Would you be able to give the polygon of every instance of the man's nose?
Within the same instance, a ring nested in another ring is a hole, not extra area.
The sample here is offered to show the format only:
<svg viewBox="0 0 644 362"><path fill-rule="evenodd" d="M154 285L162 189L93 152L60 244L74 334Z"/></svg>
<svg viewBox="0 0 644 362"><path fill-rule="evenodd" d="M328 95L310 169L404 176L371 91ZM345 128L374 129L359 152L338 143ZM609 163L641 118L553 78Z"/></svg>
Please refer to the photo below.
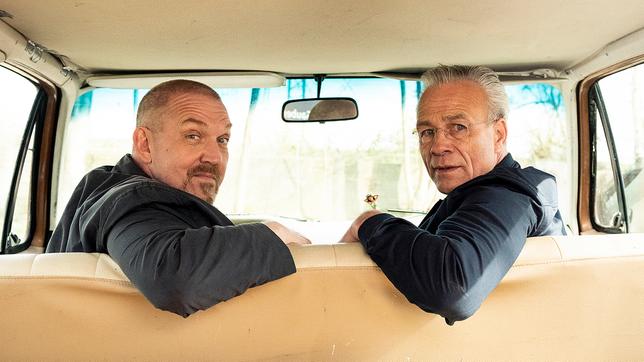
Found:
<svg viewBox="0 0 644 362"><path fill-rule="evenodd" d="M215 165L220 164L223 160L223 153L218 142L216 140L207 144L204 149L202 154L201 161L204 162L208 162Z"/></svg>
<svg viewBox="0 0 644 362"><path fill-rule="evenodd" d="M450 150L452 141L447 136L445 131L438 128L430 145L430 151L432 154L439 155L444 153Z"/></svg>

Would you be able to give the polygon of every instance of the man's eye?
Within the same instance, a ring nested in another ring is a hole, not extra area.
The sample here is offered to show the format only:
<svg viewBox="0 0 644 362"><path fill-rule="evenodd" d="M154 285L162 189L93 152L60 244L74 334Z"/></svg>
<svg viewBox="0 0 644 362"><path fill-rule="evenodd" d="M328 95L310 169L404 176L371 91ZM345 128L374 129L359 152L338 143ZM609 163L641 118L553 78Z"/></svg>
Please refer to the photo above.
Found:
<svg viewBox="0 0 644 362"><path fill-rule="evenodd" d="M218 142L223 145L227 145L229 142L229 138L227 137L220 137L219 139L218 137Z"/></svg>
<svg viewBox="0 0 644 362"><path fill-rule="evenodd" d="M190 133L192 134L187 134L185 137L187 140L192 142L199 141L201 137L200 136L199 134L194 134Z"/></svg>
<svg viewBox="0 0 644 362"><path fill-rule="evenodd" d="M422 137L434 137L436 130L432 128L431 128L420 131L420 136Z"/></svg>
<svg viewBox="0 0 644 362"><path fill-rule="evenodd" d="M451 124L450 126L450 130L453 132L463 132L467 130L467 126L466 126L462 124Z"/></svg>

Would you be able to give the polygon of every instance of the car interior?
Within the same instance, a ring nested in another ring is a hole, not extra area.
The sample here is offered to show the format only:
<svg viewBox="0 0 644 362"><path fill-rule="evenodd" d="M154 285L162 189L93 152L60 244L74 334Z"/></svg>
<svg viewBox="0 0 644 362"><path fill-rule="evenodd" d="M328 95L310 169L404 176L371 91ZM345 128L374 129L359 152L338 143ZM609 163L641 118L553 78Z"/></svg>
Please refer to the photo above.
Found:
<svg viewBox="0 0 644 362"><path fill-rule="evenodd" d="M227 361L488 360L640 360L644 354L644 172L644 56L644 2L632 0L571 2L433 1L372 2L363 0L314 2L164 1L0 1L0 125L5 136L0 148L0 319L3 326L1 360L223 360ZM153 307L106 253L43 253L48 241L77 182L92 168L113 164L130 149L138 102L152 86L171 79L192 79L209 85L219 93L233 122L228 171L215 205L236 224L276 220L311 239L312 245L289 245L297 270L296 274L248 290L244 294L185 318ZM555 175L567 236L531 237L507 275L472 317L449 326L442 317L420 310L392 285L359 243L337 243L357 215L373 206L364 199L375 193L377 208L418 224L436 201L444 198L430 180L418 153L418 137L414 132L424 70L440 64L485 65L496 71L506 87L510 104L508 149L523 167L533 166Z"/></svg>

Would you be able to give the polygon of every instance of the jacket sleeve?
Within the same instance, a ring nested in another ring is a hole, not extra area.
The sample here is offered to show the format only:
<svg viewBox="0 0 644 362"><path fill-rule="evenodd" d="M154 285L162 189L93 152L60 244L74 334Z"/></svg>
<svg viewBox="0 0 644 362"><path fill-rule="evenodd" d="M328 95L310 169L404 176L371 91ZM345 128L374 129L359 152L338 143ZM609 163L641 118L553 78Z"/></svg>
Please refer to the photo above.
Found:
<svg viewBox="0 0 644 362"><path fill-rule="evenodd" d="M150 302L157 307L186 317L193 313L238 295L250 288L285 276L295 272L294 262L288 249L278 237L264 224L247 224L236 226L214 226L191 228L182 215L190 215L190 210L181 210L181 206L158 200L153 203L134 204L131 199L136 199L135 195L123 195L107 210L97 211L93 217L102 219L97 223L88 223L103 229L95 231L95 235L105 239L98 242L106 243L109 255L119 264L123 271Z"/></svg>
<svg viewBox="0 0 644 362"><path fill-rule="evenodd" d="M404 220L388 214L380 214L367 219L359 229L359 236L368 253L390 280L410 301L426 311L442 315L450 325L456 321L466 319L478 309L483 301L502 279L519 255L529 231L537 224L539 208L529 196L513 192L507 189L490 187L483 187L467 198L455 213L441 222L435 234L430 233Z"/></svg>

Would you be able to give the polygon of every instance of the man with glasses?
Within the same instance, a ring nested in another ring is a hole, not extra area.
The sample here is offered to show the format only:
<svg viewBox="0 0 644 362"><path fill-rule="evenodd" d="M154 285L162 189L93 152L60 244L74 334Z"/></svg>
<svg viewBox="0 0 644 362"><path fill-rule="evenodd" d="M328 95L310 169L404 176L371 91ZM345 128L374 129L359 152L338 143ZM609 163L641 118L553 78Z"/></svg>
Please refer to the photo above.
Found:
<svg viewBox="0 0 644 362"><path fill-rule="evenodd" d="M361 242L370 256L392 282L410 301L425 311L442 315L450 325L471 316L500 281L515 261L529 236L564 235L565 230L557 204L556 182L553 176L532 167L522 168L506 150L508 102L504 87L495 73L488 68L477 66L440 66L427 71L423 76L426 88L418 104L416 132L419 138L420 152L431 179L446 197L435 204L418 227L403 219L375 210L366 211L355 220L343 238L343 242Z"/></svg>

